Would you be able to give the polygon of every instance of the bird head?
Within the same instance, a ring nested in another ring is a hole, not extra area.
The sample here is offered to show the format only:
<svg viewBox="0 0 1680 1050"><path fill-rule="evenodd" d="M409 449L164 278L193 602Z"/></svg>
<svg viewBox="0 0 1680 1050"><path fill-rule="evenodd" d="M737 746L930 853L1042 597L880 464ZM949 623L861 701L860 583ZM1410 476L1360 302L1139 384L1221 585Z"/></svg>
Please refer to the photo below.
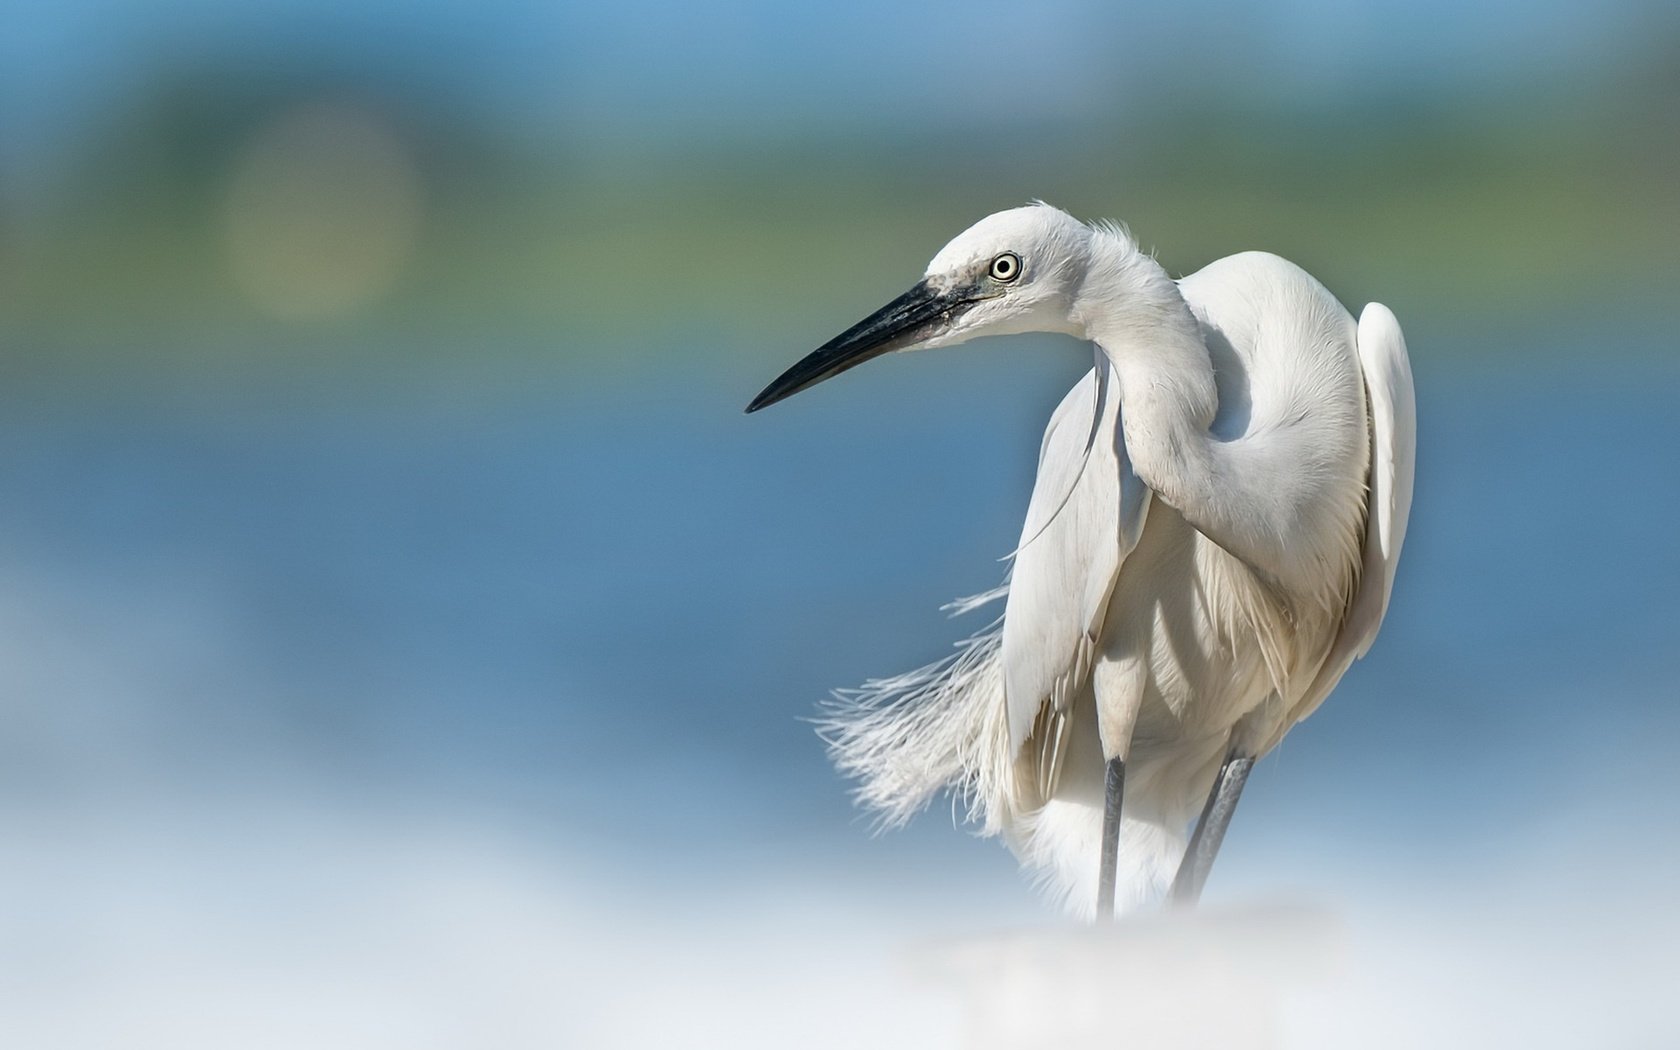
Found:
<svg viewBox="0 0 1680 1050"><path fill-rule="evenodd" d="M747 408L748 413L763 408L873 358L895 351L951 346L979 336L1041 331L1079 334L1070 317L1071 302L1085 270L1093 230L1050 205L1039 203L991 214L960 234L934 256L921 280L903 294L796 363L762 391Z"/></svg>

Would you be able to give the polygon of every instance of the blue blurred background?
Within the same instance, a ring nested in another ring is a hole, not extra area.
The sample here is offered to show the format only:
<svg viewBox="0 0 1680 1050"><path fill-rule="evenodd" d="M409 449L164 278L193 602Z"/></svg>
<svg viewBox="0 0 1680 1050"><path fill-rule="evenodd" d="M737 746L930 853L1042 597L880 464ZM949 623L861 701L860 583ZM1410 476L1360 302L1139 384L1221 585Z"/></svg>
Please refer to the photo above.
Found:
<svg viewBox="0 0 1680 1050"><path fill-rule="evenodd" d="M1670 1041L1680 808L1670 785L1680 712L1676 302L1680 276L1680 12L1656 1L1094 4L536 4L11 0L0 18L0 1002L20 1046L950 1045L952 1006L912 990L897 965L907 947L982 930L1053 923L998 844L973 839L937 807L906 831L872 839L806 721L826 690L931 661L976 625L941 619L940 602L995 585L1020 523L1043 420L1089 359L1066 340L1018 339L888 361L750 420L741 406L784 366L903 288L943 242L984 213L1040 197L1087 218L1121 218L1176 273L1251 247L1300 261L1352 307L1383 300L1405 324L1417 375L1421 437L1414 518L1388 627L1334 698L1258 770L1209 891L1209 904L1307 900L1346 930L1345 993L1292 1014L1286 1045L1661 1045Z"/></svg>

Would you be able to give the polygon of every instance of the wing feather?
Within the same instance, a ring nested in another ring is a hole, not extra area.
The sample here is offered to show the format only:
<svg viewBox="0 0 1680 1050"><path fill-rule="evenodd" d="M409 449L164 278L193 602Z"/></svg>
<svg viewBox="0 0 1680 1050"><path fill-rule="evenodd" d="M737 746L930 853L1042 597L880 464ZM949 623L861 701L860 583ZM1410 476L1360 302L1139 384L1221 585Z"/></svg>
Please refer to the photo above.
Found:
<svg viewBox="0 0 1680 1050"><path fill-rule="evenodd" d="M1120 424L1120 401L1109 361L1099 347L1094 368L1067 394L1050 420L1041 448L1037 477L1013 567L1003 627L1002 650L1010 745L1017 756L1028 740L1037 740L1038 784L1042 798L1052 795L1061 766L1069 710L1089 679L1107 605L1123 561L1140 536L1150 493L1129 467Z"/></svg>
<svg viewBox="0 0 1680 1050"><path fill-rule="evenodd" d="M1359 583L1329 654L1290 722L1309 716L1330 692L1354 660L1367 654L1385 617L1408 522L1414 483L1416 416L1414 384L1403 334L1391 310L1374 302L1366 306L1358 322L1357 347L1370 409L1371 459L1367 499L1367 518Z"/></svg>

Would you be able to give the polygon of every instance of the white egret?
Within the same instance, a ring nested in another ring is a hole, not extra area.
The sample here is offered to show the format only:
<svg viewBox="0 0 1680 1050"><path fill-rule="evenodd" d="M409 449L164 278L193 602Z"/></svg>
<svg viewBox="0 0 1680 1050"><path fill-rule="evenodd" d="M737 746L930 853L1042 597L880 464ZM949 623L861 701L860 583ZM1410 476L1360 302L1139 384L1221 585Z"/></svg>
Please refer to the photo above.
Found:
<svg viewBox="0 0 1680 1050"><path fill-rule="evenodd" d="M1368 651L1386 612L1414 488L1415 404L1403 333L1390 310L1373 302L1356 320L1317 280L1284 259L1255 251L1222 259L1176 282L1118 226L1088 226L1043 203L989 215L942 248L912 289L789 368L749 405L750 413L887 352L954 345L978 336L1036 331L1066 333L1094 344L1095 366L1059 404L1043 437L1035 486L1007 587L1004 616L945 661L847 694L827 727L839 766L861 780L861 800L902 821L944 787L963 792L987 833L1000 833L1020 859L1085 915L1134 906L1167 891L1180 903L1197 900L1252 764L1325 699L1354 659Z"/></svg>

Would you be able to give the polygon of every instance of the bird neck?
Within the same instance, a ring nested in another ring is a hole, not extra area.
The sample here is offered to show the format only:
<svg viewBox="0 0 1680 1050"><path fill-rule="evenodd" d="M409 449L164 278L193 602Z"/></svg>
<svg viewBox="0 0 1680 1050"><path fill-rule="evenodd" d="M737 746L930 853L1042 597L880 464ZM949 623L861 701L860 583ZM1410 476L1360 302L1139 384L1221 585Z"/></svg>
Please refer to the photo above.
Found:
<svg viewBox="0 0 1680 1050"><path fill-rule="evenodd" d="M1220 441L1210 431L1220 404L1212 362L1195 316L1164 269L1122 235L1100 231L1094 241L1092 265L1075 302L1075 320L1111 361L1118 386L1125 451L1138 477L1204 535L1266 577L1287 584L1292 574L1287 546L1287 507L1263 480L1268 473L1245 461L1254 457L1243 441Z"/></svg>

